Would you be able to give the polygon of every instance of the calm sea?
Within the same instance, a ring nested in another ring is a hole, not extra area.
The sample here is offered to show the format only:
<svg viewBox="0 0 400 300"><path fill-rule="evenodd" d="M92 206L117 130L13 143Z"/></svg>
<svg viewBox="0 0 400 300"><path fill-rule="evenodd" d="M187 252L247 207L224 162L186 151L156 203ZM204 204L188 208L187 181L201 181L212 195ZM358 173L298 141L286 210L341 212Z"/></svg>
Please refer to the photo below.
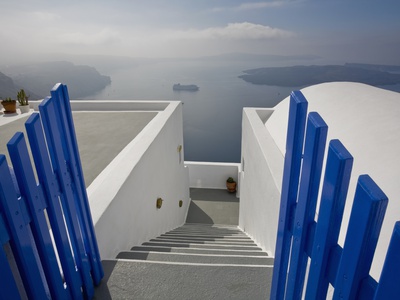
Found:
<svg viewBox="0 0 400 300"><path fill-rule="evenodd" d="M288 95L294 88L289 88L254 85L237 78L244 70L261 66L254 62L231 62L177 61L142 64L131 68L114 70L106 75L111 76L112 83L101 92L91 97L91 99L140 100L178 100L183 102L183 123L185 160L220 162L240 162L241 144L241 133L242 111L243 107L273 107ZM189 84L196 84L200 88L197 92L185 91L173 91L172 87L174 83Z"/></svg>
<svg viewBox="0 0 400 300"><path fill-rule="evenodd" d="M138 100L179 100L183 102L183 120L185 160L220 162L240 162L241 156L241 133L242 111L243 107L273 107L289 95L292 90L299 89L299 87L281 87L250 84L237 77L245 70L253 68L274 66L295 65L295 62L272 62L267 64L254 61L208 61L194 60L190 61L157 62L141 64L134 67L115 70L105 74L111 76L112 83L104 90L89 98L94 99ZM183 91L173 91L172 87L176 83L197 85L201 88L197 92ZM309 64L303 61L298 64Z"/></svg>

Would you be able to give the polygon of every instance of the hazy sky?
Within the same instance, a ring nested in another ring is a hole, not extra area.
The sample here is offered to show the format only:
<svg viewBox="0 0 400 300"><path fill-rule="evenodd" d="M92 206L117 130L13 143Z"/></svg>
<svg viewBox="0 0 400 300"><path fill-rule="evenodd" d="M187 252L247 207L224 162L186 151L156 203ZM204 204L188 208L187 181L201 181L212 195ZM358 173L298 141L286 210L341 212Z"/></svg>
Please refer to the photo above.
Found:
<svg viewBox="0 0 400 300"><path fill-rule="evenodd" d="M39 53L98 54L144 57L194 56L211 55L230 52L242 52L266 54L314 54L329 58L374 63L400 64L400 0L278 0L274 1L204 0L87 0L52 1L38 0L0 0L1 13L0 40L0 52L2 63L13 58Z"/></svg>

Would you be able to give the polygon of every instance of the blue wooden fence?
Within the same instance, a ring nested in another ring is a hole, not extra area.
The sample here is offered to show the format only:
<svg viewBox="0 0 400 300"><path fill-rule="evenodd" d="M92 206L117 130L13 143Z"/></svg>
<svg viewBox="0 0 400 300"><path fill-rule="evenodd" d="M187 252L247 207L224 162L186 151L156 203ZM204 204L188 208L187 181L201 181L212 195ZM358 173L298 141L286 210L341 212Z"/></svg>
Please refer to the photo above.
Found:
<svg viewBox="0 0 400 300"><path fill-rule="evenodd" d="M326 299L329 283L334 287L333 299L400 299L400 222L396 222L379 282L372 278L369 273L384 216L388 202L387 197L368 175L361 175L358 179L353 205L343 248L337 243L340 230L353 162L353 158L339 140L329 141L328 151L317 223L315 216L326 143L328 127L320 116L314 112L307 114L308 103L300 91L296 91L291 94L285 159L274 268L270 299ZM307 271L308 259L310 260L306 287L304 285Z"/></svg>
<svg viewBox="0 0 400 300"><path fill-rule="evenodd" d="M19 299L25 294L30 299L91 299L94 294L94 285L98 285L104 275L102 267L86 192L67 89L66 85L58 84L51 90L51 96L46 98L39 106L40 113L33 113L25 124L36 172L32 166L24 134L20 132L16 133L7 145L12 165L11 170L4 154L0 154L0 239L2 245L10 246L12 258L4 250L4 246L0 251L0 299ZM12 266L14 258L18 269L17 273ZM22 291L20 281L23 283Z"/></svg>

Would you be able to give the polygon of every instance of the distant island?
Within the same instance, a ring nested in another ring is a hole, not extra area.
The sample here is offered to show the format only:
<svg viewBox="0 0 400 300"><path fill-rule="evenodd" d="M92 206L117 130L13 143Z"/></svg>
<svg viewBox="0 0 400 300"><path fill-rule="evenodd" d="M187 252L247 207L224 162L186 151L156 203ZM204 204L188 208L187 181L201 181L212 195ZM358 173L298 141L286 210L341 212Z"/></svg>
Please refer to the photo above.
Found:
<svg viewBox="0 0 400 300"><path fill-rule="evenodd" d="M25 65L9 66L4 70L0 70L0 97L16 97L16 91L23 87L26 90L32 100L43 98L50 95L51 88L58 82L65 83L68 87L70 99L81 99L92 95L100 91L111 83L111 77L100 74L95 68L84 65L74 65L73 63L64 61L57 61L55 62L48 62Z"/></svg>
<svg viewBox="0 0 400 300"><path fill-rule="evenodd" d="M245 74L238 77L253 84L277 86L291 86L302 87L326 82L343 81L359 82L375 86L380 86L400 84L400 66L392 66L364 64L348 63L344 65L330 65L320 66L316 65L308 66L276 67L271 67L252 69L243 71Z"/></svg>

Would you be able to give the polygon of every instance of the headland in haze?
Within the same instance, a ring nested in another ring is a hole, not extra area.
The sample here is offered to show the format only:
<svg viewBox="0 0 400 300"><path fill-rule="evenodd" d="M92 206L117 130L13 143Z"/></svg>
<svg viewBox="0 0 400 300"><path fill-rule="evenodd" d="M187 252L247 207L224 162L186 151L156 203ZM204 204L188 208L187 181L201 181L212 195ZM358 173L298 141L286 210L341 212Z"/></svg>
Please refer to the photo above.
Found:
<svg viewBox="0 0 400 300"><path fill-rule="evenodd" d="M343 65L320 65L302 66L280 67L269 67L245 70L246 75L240 75L239 78L254 84L276 86L292 86L301 87L318 84L326 82L343 81L358 82L376 86L383 86L400 84L400 66L377 65L353 63L347 63Z"/></svg>
<svg viewBox="0 0 400 300"><path fill-rule="evenodd" d="M65 61L54 61L52 62L46 62L8 66L0 70L0 98L11 97L15 99L17 92L20 88L24 88L30 96L30 99L40 99L49 95L49 92L56 82L61 82L68 85L71 99L81 99L97 93L111 83L111 77L100 74L95 68L85 65L74 65L73 63Z"/></svg>

